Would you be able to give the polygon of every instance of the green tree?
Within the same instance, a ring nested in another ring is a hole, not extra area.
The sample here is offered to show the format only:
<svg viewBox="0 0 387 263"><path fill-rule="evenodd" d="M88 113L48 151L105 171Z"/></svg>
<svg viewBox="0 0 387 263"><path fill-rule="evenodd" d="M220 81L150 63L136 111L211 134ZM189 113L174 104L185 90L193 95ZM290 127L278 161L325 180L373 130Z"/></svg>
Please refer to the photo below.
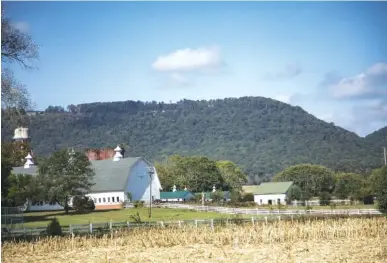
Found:
<svg viewBox="0 0 387 263"><path fill-rule="evenodd" d="M302 199L303 201L302 191L300 187L296 185L292 185L289 189L287 193L287 202L290 203L295 200L301 201Z"/></svg>
<svg viewBox="0 0 387 263"><path fill-rule="evenodd" d="M334 190L335 178L333 172L329 169L323 166L318 165L306 164L297 165L291 166L274 176L273 181L292 181L302 189L304 199L307 200L314 196L318 196L322 192L331 192Z"/></svg>
<svg viewBox="0 0 387 263"><path fill-rule="evenodd" d="M224 182L224 184L223 188L226 190L234 189L238 190L242 190L242 184L246 183L247 181L247 177L244 173L240 167L239 167L234 163L230 161L226 161L222 160L224 161L217 161L216 163L217 167L219 170L222 178Z"/></svg>
<svg viewBox="0 0 387 263"><path fill-rule="evenodd" d="M88 192L90 188L93 184L92 181L94 174L91 164L86 155L80 152L69 152L66 148L55 153L50 157L41 163L38 170L38 177L44 185L45 194L53 201L55 201L65 207L66 213L68 212L68 202L70 196L83 195Z"/></svg>
<svg viewBox="0 0 387 263"><path fill-rule="evenodd" d="M216 190L216 191L211 193L211 198L213 202L221 202L219 201L224 200L224 192L220 189L221 190Z"/></svg>
<svg viewBox="0 0 387 263"><path fill-rule="evenodd" d="M360 175L352 173L338 173L336 176L336 181L334 193L337 198L341 199L345 199L349 197L354 198L358 197L362 184L362 178Z"/></svg>
<svg viewBox="0 0 387 263"><path fill-rule="evenodd" d="M205 157L195 156L182 156L174 155L169 157L167 161L163 164L158 164L156 167L159 177L164 189L171 189L174 184L181 189L187 186L192 192L211 191L214 184L218 188L223 185L223 180L219 171L216 165L216 162Z"/></svg>
<svg viewBox="0 0 387 263"><path fill-rule="evenodd" d="M42 194L42 187L40 183L37 178L31 175L16 174L11 174L8 179L9 189L7 199L16 206L24 205L26 202L28 200L32 202L40 200L44 198Z"/></svg>
<svg viewBox="0 0 387 263"><path fill-rule="evenodd" d="M378 208L382 213L387 214L387 166L381 167L383 168L373 170L372 175L372 187L376 197L378 205Z"/></svg>

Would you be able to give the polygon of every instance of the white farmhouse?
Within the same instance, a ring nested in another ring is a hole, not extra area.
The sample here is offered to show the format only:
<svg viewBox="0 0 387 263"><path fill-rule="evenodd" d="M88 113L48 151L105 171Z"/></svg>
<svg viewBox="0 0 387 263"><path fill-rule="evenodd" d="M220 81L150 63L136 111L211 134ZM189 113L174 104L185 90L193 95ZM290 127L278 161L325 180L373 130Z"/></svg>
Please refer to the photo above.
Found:
<svg viewBox="0 0 387 263"><path fill-rule="evenodd" d="M93 179L94 184L87 195L94 200L96 209L114 209L121 208L121 202L127 200L127 193L130 192L132 197L132 201L138 200L150 203L150 188L151 186L152 200L160 199L160 191L162 188L156 170L152 164L142 157L133 157L123 158L119 151L121 150L118 146L115 150L116 154L112 159L98 160L91 160L91 168L95 171L95 175ZM60 204L44 201L36 201L32 202L28 201L25 206L25 210L32 211L64 210ZM13 168L13 174L26 174L37 175L37 166L33 165L30 156L26 156L27 161L25 166ZM148 171L153 171L152 180Z"/></svg>
<svg viewBox="0 0 387 263"><path fill-rule="evenodd" d="M263 183L253 188L250 188L252 193L254 194L254 202L258 204L259 205L271 205L286 204L287 194L287 193L289 189L293 184L293 182L270 182L266 183Z"/></svg>

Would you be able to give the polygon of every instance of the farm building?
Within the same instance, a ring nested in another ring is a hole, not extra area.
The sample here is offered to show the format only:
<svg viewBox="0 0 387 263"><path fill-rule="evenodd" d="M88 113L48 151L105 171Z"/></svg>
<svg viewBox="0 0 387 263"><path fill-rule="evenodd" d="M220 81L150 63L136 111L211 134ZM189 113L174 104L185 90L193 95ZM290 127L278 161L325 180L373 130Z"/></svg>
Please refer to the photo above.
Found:
<svg viewBox="0 0 387 263"><path fill-rule="evenodd" d="M288 190L293 184L293 182L269 182L267 183L263 183L257 186L246 188L244 188L244 191L254 194L254 202L260 205L271 205L286 204L286 199Z"/></svg>
<svg viewBox="0 0 387 263"><path fill-rule="evenodd" d="M204 200L205 202L212 201L212 194L215 192L204 192ZM230 201L231 199L231 195L229 191L222 191L223 200L226 201ZM201 195L203 193L197 193L197 195Z"/></svg>
<svg viewBox="0 0 387 263"><path fill-rule="evenodd" d="M140 200L150 203L150 191L149 187L152 187L152 200L160 199L160 189L162 189L156 170L152 164L142 157L131 157L123 158L120 147L117 146L114 157L110 159L98 160L90 160L92 168L95 172L93 180L94 184L86 196L93 199L97 209L112 209L121 208L121 202L127 200L127 192L131 193L133 201ZM26 201L25 210L32 211L55 210L63 210L63 207L57 203L41 201L34 202ZM29 154L26 158L26 164L21 167L17 167L13 168L13 173L18 174L24 174L37 175L38 167L33 164L32 158ZM149 174L149 170L153 170L152 183ZM71 205L71 200L69 204Z"/></svg>
<svg viewBox="0 0 387 263"><path fill-rule="evenodd" d="M160 192L160 200L163 202L182 202L190 200L195 199L195 195L192 192L188 191L174 191L170 192Z"/></svg>

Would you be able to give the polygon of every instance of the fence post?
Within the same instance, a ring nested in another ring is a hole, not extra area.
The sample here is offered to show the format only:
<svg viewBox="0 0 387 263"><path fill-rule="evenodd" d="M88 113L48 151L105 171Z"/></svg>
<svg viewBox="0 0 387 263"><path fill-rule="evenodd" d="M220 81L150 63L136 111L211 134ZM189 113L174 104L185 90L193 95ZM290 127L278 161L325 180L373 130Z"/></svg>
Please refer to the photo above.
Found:
<svg viewBox="0 0 387 263"><path fill-rule="evenodd" d="M268 220L266 215L265 218L265 222L267 225Z"/></svg>
<svg viewBox="0 0 387 263"><path fill-rule="evenodd" d="M129 221L125 222L127 223L127 226L129 229L130 225Z"/></svg>
<svg viewBox="0 0 387 263"><path fill-rule="evenodd" d="M164 222L162 220L160 223L162 228L164 228Z"/></svg>
<svg viewBox="0 0 387 263"><path fill-rule="evenodd" d="M214 219L211 219L211 229L214 230Z"/></svg>
<svg viewBox="0 0 387 263"><path fill-rule="evenodd" d="M251 218L252 222L253 227L254 225L254 217Z"/></svg>
<svg viewBox="0 0 387 263"><path fill-rule="evenodd" d="M358 211L359 216L361 213L359 208Z"/></svg>
<svg viewBox="0 0 387 263"><path fill-rule="evenodd" d="M281 216L279 214L278 218L279 222L281 220Z"/></svg>
<svg viewBox="0 0 387 263"><path fill-rule="evenodd" d="M179 219L178 223L180 229L181 227L181 221Z"/></svg>
<svg viewBox="0 0 387 263"><path fill-rule="evenodd" d="M109 224L109 230L112 230L112 221L110 221Z"/></svg>
<svg viewBox="0 0 387 263"><path fill-rule="evenodd" d="M92 223L90 223L89 228L91 235L93 231Z"/></svg>
<svg viewBox="0 0 387 263"><path fill-rule="evenodd" d="M72 225L70 223L69 228L69 234L72 235L73 233L72 229Z"/></svg>

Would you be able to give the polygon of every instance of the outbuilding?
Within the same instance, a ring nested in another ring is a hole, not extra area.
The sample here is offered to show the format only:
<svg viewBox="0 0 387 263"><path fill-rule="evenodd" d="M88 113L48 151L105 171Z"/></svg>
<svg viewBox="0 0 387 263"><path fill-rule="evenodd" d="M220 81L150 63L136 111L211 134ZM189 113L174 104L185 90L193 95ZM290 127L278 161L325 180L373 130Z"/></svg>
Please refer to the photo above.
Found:
<svg viewBox="0 0 387 263"><path fill-rule="evenodd" d="M294 183L290 181L288 182L273 182L263 183L255 187L250 187L249 189L254 195L254 202L258 204L259 205L277 205L282 204L282 205L286 204L287 196L288 191L293 184Z"/></svg>

